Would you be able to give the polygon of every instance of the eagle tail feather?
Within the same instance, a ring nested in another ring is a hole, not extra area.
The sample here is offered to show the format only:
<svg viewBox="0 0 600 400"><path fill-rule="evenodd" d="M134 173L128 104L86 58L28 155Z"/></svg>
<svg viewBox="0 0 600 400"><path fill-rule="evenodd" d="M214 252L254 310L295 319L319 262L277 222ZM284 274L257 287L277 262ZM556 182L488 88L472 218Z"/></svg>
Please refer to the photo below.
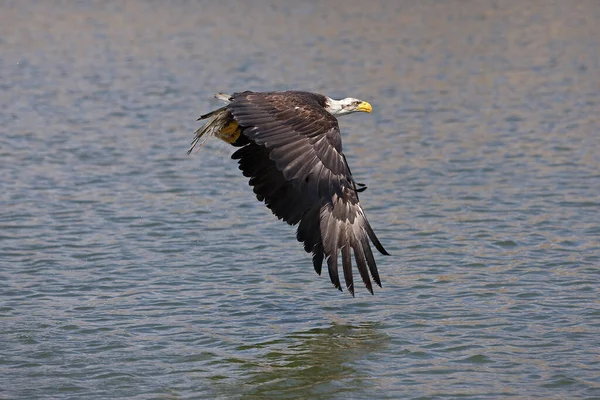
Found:
<svg viewBox="0 0 600 400"><path fill-rule="evenodd" d="M215 98L228 104L231 102L232 96L221 92L214 94L214 96Z"/></svg>
<svg viewBox="0 0 600 400"><path fill-rule="evenodd" d="M208 138L223 129L232 119L232 117L226 107L223 107L201 116L198 120L202 120L206 119L207 121L203 126L196 130L195 135L190 147L187 152L188 156L197 146L198 150L206 143ZM200 140L204 137L204 140Z"/></svg>

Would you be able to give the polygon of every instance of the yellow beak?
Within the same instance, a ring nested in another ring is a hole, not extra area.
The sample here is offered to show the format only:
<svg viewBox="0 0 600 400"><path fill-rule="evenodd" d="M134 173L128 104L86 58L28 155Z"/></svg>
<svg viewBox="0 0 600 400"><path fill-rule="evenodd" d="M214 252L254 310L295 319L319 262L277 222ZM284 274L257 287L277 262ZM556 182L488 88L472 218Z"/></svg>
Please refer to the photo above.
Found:
<svg viewBox="0 0 600 400"><path fill-rule="evenodd" d="M372 112L372 106L368 102L364 101L358 105L356 109L358 111L370 113Z"/></svg>

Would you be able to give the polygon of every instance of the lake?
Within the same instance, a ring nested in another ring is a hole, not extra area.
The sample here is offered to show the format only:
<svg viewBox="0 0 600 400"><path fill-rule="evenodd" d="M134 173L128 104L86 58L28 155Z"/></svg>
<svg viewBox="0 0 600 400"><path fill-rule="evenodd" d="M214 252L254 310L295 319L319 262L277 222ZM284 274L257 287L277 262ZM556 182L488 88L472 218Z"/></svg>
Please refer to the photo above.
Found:
<svg viewBox="0 0 600 400"><path fill-rule="evenodd" d="M7 399L507 399L600 399L600 5L597 1L247 1L6 1L0 1L0 398ZM376 256L383 285L373 296L357 282L356 297L334 290L327 275L315 275L310 257L295 239L295 229L278 220L256 198L225 143L211 139L200 151L185 155L201 115L218 107L214 92L305 89L338 98L355 97L371 102L375 111L340 118L345 153L356 180L369 186L360 199L373 228L391 257Z"/></svg>

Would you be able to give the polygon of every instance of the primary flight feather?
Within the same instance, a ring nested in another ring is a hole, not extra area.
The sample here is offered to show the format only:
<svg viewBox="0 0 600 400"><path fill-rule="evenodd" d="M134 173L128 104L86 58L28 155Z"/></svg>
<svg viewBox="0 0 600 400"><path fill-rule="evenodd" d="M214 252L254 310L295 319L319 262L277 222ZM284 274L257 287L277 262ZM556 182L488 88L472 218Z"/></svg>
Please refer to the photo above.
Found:
<svg viewBox="0 0 600 400"><path fill-rule="evenodd" d="M200 138L215 136L239 148L231 157L238 160L240 170L249 179L258 200L263 202L279 218L291 225L298 224L297 239L304 244L304 249L313 255L313 264L317 273L321 275L322 263L326 260L331 283L342 291L338 270L338 254L341 254L343 277L349 291L354 297L354 283L352 269L352 252L361 278L369 292L373 294L371 279L381 287L381 282L369 239L381 254L388 255L373 231L359 202L358 193L367 188L354 181L342 150L342 141L336 116L359 112L372 112L371 104L351 97L339 101L316 93L296 91L272 92L244 92L230 95L219 93L214 96L228 105L199 117L207 122L196 132L188 154L197 146L201 146Z"/></svg>

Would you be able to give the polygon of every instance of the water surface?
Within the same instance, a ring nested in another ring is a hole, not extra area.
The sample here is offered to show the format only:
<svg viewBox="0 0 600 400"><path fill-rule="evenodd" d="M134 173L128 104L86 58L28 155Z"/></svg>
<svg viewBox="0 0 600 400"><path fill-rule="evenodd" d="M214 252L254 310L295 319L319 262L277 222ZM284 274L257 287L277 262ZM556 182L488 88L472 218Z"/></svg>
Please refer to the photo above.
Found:
<svg viewBox="0 0 600 400"><path fill-rule="evenodd" d="M600 244L600 142L599 138L600 70L600 5L595 1L437 1L305 2L260 0L255 2L61 1L0 1L0 397L8 399L203 398L425 399L600 398ZM346 154L356 179L370 186L360 199L376 232L393 257L377 257L384 287L372 296L359 287L356 298L334 290L326 276L317 277L292 228L279 221L256 200L225 144L212 141L192 157L185 154L200 115L216 107L212 93L290 88L371 101L375 113L347 116L340 121Z"/></svg>

